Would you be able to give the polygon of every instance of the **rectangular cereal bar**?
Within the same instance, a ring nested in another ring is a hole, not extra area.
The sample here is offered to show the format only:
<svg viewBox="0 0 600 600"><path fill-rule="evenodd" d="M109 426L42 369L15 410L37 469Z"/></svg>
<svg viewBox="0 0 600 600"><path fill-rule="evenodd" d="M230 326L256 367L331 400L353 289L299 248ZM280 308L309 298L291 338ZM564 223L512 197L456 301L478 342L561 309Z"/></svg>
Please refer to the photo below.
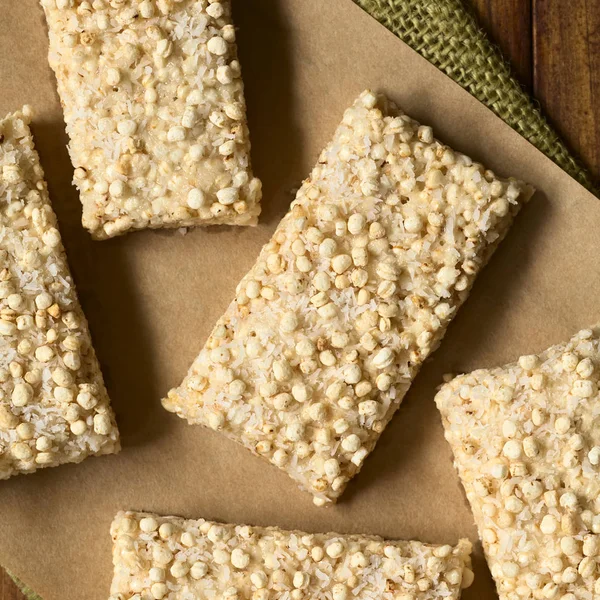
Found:
<svg viewBox="0 0 600 600"><path fill-rule="evenodd" d="M119 437L100 369L92 345L86 320L79 305L39 161L29 128L30 112L27 107L0 122L0 480L18 473L29 473L39 468L80 461L88 456L114 453L119 450Z"/></svg>
<svg viewBox="0 0 600 600"><path fill-rule="evenodd" d="M566 343L555 346L538 356L525 356L505 367L478 371L457 377L442 387L435 400L442 414L446 438L452 447L456 466L472 508L487 557L501 600L525 599L590 600L600 597L600 402L598 390L600 375L600 340L598 331L583 330Z"/></svg>
<svg viewBox="0 0 600 600"><path fill-rule="evenodd" d="M80 192L83 209L83 224L96 239L108 238L133 229L219 224L255 225L260 211L261 183L252 175L245 103L229 0L41 0L48 22L50 43L49 62L55 72L70 140L69 152L75 169L74 181Z"/></svg>
<svg viewBox="0 0 600 600"><path fill-rule="evenodd" d="M197 598L211 598L229 600L307 599L322 600L346 600L350 598L369 600L392 598L399 600L458 600L462 590L473 582L470 557L471 543L462 539L456 547L424 544L414 541L385 541L380 537L358 535L312 534L268 528L221 524L204 520L187 520L143 513L121 512L112 523L114 576L110 600L136 600L147 599L191 600Z"/></svg>
<svg viewBox="0 0 600 600"><path fill-rule="evenodd" d="M256 263L238 286L236 297L222 317L180 387L171 391L163 402L166 409L191 421L220 431L281 468L314 495L317 505L335 501L361 466L403 398L421 364L438 345L452 317L467 296L474 279L504 235L531 190L516 181L506 181L433 139L431 128L417 124L384 99L366 91L347 112L334 137Z"/></svg>

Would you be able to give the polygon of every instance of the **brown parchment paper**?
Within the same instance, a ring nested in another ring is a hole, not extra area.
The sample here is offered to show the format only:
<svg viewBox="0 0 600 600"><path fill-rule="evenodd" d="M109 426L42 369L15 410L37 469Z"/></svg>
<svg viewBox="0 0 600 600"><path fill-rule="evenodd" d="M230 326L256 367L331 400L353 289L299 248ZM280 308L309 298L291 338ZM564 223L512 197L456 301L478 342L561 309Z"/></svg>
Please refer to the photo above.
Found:
<svg viewBox="0 0 600 600"><path fill-rule="evenodd" d="M432 396L444 373L500 364L565 339L579 328L600 321L600 203L484 107L355 6L351 0L233 0L247 94L255 170L264 182L264 213L257 229L195 229L186 234L146 231L110 241L92 242L80 224L80 204L73 188L61 110L46 59L47 42L42 13L35 0L0 0L0 114L30 103L36 111L33 128L82 303L86 313L122 433L123 451L119 456L97 458L0 482L0 561L48 600L106 600L112 575L109 524L120 508L314 531L364 532L395 538L416 538L429 542L454 543L461 535L477 540L473 521L453 466ZM539 189L478 281L472 294L450 328L441 348L424 368L375 451L336 507L321 510L284 474L218 434L188 424L161 409L159 401L171 386L178 384L245 273L291 201L290 190L306 177L345 109L360 91L369 86L386 92L412 116L434 126L437 136L504 175L521 176ZM497 597L478 544L475 553L476 584L463 595L467 599L489 600Z"/></svg>

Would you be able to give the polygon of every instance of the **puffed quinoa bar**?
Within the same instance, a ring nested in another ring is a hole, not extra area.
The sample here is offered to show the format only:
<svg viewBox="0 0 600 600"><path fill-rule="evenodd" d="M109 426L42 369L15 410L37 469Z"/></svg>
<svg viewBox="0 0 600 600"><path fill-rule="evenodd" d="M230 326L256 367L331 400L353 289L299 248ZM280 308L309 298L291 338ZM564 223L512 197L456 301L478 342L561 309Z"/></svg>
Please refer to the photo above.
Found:
<svg viewBox="0 0 600 600"><path fill-rule="evenodd" d="M335 500L360 468L401 401L421 364L439 344L447 325L466 297L475 277L506 232L530 190L516 181L505 181L435 140L429 127L419 125L381 97L366 90L345 114L342 123L271 239L237 289L238 294L216 326L181 386L171 391L163 402L165 408L191 421L220 431L283 469L313 495L318 506Z"/></svg>
<svg viewBox="0 0 600 600"><path fill-rule="evenodd" d="M409 600L459 599L462 589L473 582L470 557L471 543L462 539L456 547L424 544L416 541L386 541L378 537L358 535L313 534L269 528L229 525L203 520L187 520L144 513L121 512L112 523L114 576L110 600L144 600L148 599L191 600L202 598L237 600L347 600L354 597L366 600L394 599Z"/></svg>
<svg viewBox="0 0 600 600"><path fill-rule="evenodd" d="M0 480L16 474L32 472L39 468L80 461L88 456L114 453L119 450L119 437L100 369L92 345L86 320L79 305L39 161L29 129L30 109L26 108L0 121Z"/></svg>
<svg viewBox="0 0 600 600"><path fill-rule="evenodd" d="M83 224L96 239L108 238L134 229L215 224L255 225L260 211L261 184L252 174L245 102L229 0L41 0L48 22L50 42L49 61L56 75L70 142L69 151L75 168L74 181L80 192L83 209Z"/></svg>
<svg viewBox="0 0 600 600"><path fill-rule="evenodd" d="M490 370L481 370L457 377L441 388L435 400L443 416L446 437L454 452L456 466L470 502L488 560L501 600L544 599L571 600L595 600L600 597L600 403L598 388L600 376L600 343L598 330L583 330L565 344L555 346L538 356L522 356L517 363Z"/></svg>

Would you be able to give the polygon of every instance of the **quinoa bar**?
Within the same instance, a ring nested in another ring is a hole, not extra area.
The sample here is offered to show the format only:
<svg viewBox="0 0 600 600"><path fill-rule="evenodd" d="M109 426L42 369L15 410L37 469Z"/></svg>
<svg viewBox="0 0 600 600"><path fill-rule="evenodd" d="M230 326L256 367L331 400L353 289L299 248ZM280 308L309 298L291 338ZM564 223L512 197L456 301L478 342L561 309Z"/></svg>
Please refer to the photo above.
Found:
<svg viewBox="0 0 600 600"><path fill-rule="evenodd" d="M535 599L579 600L600 598L600 405L598 387L600 376L600 343L598 330L583 330L566 343L552 347L541 355L524 356L516 363L490 370L481 370L457 377L443 387L435 398L442 415L447 439L453 449L456 466L470 502L489 563L501 600Z"/></svg>
<svg viewBox="0 0 600 600"><path fill-rule="evenodd" d="M471 543L462 539L457 546L429 545L414 541L386 541L378 537L357 535L317 534L283 531L278 529L220 524L204 520L185 520L181 518L129 512L118 514L112 525L114 575L110 600L138 600L147 599L192 600L198 598L261 600L276 599L346 600L354 597L369 600L392 598L399 600L458 600L462 589L473 582L470 559Z"/></svg>
<svg viewBox="0 0 600 600"><path fill-rule="evenodd" d="M359 469L402 400L421 364L439 344L448 324L466 297L475 277L506 232L531 190L518 182L498 179L493 173L434 139L431 128L419 125L382 98L366 90L345 114L343 121L269 243L263 249L255 265L238 286L236 298L219 321L182 384L163 401L165 408L191 421L219 430L284 470L314 496L319 506L335 500Z"/></svg>
<svg viewBox="0 0 600 600"><path fill-rule="evenodd" d="M39 161L29 129L30 111L27 107L0 122L0 480L18 473L29 473L39 468L80 461L88 456L114 453L119 450L119 437L100 369L92 345L86 320L79 305Z"/></svg>
<svg viewBox="0 0 600 600"><path fill-rule="evenodd" d="M108 238L133 229L220 224L255 225L260 211L261 183L252 175L245 103L229 0L41 0L48 22L50 43L49 62L55 72L70 140L69 152L75 169L74 182L80 192L83 209L83 224L96 239Z"/></svg>

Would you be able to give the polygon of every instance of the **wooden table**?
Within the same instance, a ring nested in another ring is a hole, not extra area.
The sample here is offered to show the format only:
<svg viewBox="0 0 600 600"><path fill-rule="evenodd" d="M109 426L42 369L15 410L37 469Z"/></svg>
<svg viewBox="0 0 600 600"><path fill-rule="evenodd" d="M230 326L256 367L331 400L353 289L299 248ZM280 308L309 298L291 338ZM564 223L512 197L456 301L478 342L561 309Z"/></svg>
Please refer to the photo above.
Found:
<svg viewBox="0 0 600 600"><path fill-rule="evenodd" d="M600 180L600 0L471 0L480 18L480 22L511 63L518 78L540 103L546 116L571 149L592 172L596 180Z"/></svg>
<svg viewBox="0 0 600 600"><path fill-rule="evenodd" d="M539 100L546 115L574 152L578 154L596 177L600 180L600 0L471 0L482 25L510 61L519 79L533 96ZM0 570L0 600L24 600L8 576Z"/></svg>
<svg viewBox="0 0 600 600"><path fill-rule="evenodd" d="M25 600L25 596L20 593L12 581L3 570L0 574L0 600Z"/></svg>

